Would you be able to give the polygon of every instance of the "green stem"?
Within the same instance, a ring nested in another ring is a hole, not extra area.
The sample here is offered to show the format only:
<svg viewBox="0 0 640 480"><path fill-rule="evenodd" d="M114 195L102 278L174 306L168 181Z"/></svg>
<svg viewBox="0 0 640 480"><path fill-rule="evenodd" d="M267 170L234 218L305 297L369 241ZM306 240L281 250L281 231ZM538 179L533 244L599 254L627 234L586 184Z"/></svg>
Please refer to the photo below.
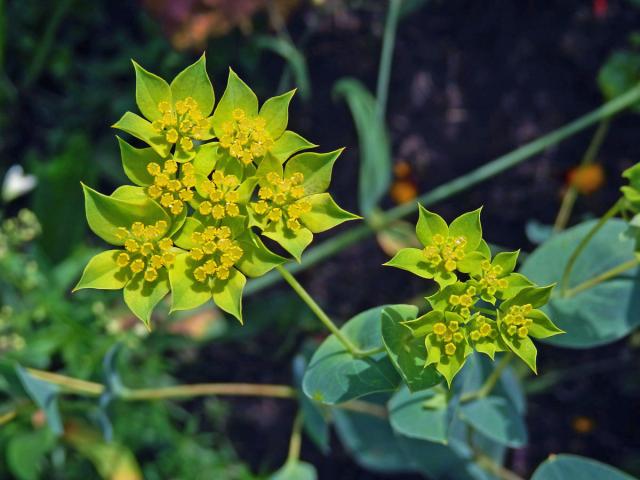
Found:
<svg viewBox="0 0 640 480"><path fill-rule="evenodd" d="M401 4L403 0L390 0L388 12L386 19L378 76L376 95L376 116L382 121L385 116L389 87L392 61Z"/></svg>
<svg viewBox="0 0 640 480"><path fill-rule="evenodd" d="M529 158L545 150L578 133L594 124L623 110L640 100L640 84L626 93L608 102L591 112L548 134L541 137L466 174L440 186L417 198L416 202L428 206L453 196L516 166ZM304 270L377 232L369 225L364 223L306 251L303 263L287 265L287 270L296 273ZM377 228L382 228L416 211L416 203L410 202L395 207L381 214L382 218ZM245 292L254 293L278 282L280 278L276 272L270 273L252 281L247 286Z"/></svg>
<svg viewBox="0 0 640 480"><path fill-rule="evenodd" d="M182 385L149 389L133 389L125 388L117 395L125 401L137 401L190 398L201 396L242 396L267 397L285 399L295 399L298 395L297 390L286 385L233 383L211 383L203 384ZM105 390L105 385L98 383L74 378L59 374L41 370L28 368L28 373L36 378L61 387L63 392L92 397L99 397ZM359 400L353 400L334 406L339 408L382 418L387 418L387 411L383 406ZM10 420L8 413L0 418L6 417Z"/></svg>
<svg viewBox="0 0 640 480"><path fill-rule="evenodd" d="M124 389L121 395L124 399L135 401L148 400L154 400L178 398L189 398L201 396L247 396L281 398L295 398L297 394L294 388L284 385L256 384L234 383L213 383L211 384L198 384L166 387L149 389Z"/></svg>
<svg viewBox="0 0 640 480"><path fill-rule="evenodd" d="M369 351L362 351L352 343L350 339L346 337L330 318L315 301L290 272L281 266L275 267L284 279L307 305L316 316L327 328L343 345L351 355L358 357L370 355Z"/></svg>
<svg viewBox="0 0 640 480"><path fill-rule="evenodd" d="M569 285L570 276L577 260L580 255L594 236L606 223L609 220L622 210L624 203L624 199L620 199L605 213L588 233L580 242L569 258L564 270L560 283L560 295L564 297L567 293Z"/></svg>
<svg viewBox="0 0 640 480"><path fill-rule="evenodd" d="M610 126L611 117L607 117L601 120L595 133L581 161L580 167L584 167L593 163L603 143ZM554 231L558 232L565 228L570 218L571 214L579 193L577 189L572 183L568 188L564 196L554 224Z"/></svg>
<svg viewBox="0 0 640 480"><path fill-rule="evenodd" d="M465 403L481 399L489 395L499 380L503 372L513 358L513 353L508 351L502 358L491 374L487 378L482 386L477 390L466 394L461 397L460 402Z"/></svg>
<svg viewBox="0 0 640 480"><path fill-rule="evenodd" d="M299 459L300 455L302 435L303 421L303 417L301 413L302 412L298 412L295 417L292 429L289 446L289 450L286 462L287 464L296 463Z"/></svg>
<svg viewBox="0 0 640 480"><path fill-rule="evenodd" d="M476 452L474 455L475 462L484 470L492 474L501 480L525 480L523 477L495 462L492 458L481 452Z"/></svg>
<svg viewBox="0 0 640 480"><path fill-rule="evenodd" d="M563 296L566 298L573 296L585 290L592 288L601 283L617 276L637 266L640 262L637 257L615 266L599 275L581 283L572 288L566 290Z"/></svg>

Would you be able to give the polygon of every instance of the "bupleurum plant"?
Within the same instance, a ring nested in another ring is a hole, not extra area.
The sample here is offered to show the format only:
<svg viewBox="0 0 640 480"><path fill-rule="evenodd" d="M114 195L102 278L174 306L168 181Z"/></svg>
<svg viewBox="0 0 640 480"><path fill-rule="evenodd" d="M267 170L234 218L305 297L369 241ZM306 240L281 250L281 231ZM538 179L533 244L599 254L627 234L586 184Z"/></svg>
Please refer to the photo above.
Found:
<svg viewBox="0 0 640 480"><path fill-rule="evenodd" d="M386 265L404 269L426 279L433 279L438 285L438 291L427 298L431 310L418 318L403 322L415 338L424 338L427 355L425 367L432 365L450 383L474 350L487 355L493 360L496 352L512 351L535 372L537 350L531 338L545 338L562 333L540 308L548 302L553 286L539 287L522 275L514 272L519 252L501 252L492 257L488 244L483 240L479 209L462 215L448 225L440 216L421 207L415 233L424 248L402 248Z"/></svg>
<svg viewBox="0 0 640 480"><path fill-rule="evenodd" d="M242 293L248 277L260 277L288 260L266 248L261 236L276 242L297 261L313 239L313 235L358 217L341 209L327 192L334 164L342 150L325 153L308 152L316 146L287 128L289 106L293 91L269 99L260 107L255 93L231 70L226 89L217 106L203 57L180 73L170 84L135 63L137 105L143 117L128 111L114 126L149 145L140 149L118 137L124 171L134 185L120 186L109 197L83 185L88 225L99 237L117 248L100 253L90 260L76 288L123 289L125 303L149 328L153 309L171 291L171 311L194 309L210 301L242 322ZM416 233L424 248L403 248L388 264L436 281L438 292L427 298L431 311L404 324L416 338L423 338L426 349L425 367L435 368L450 383L474 350L494 358L496 352L512 351L536 371L536 349L531 338L543 338L562 333L540 309L549 299L552 287L537 287L521 274L514 273L518 252L502 252L493 257L482 235L479 210L464 214L448 225L441 217L421 207ZM306 300L352 356L361 357L375 353L356 347L312 301ZM303 288L283 269L280 273L299 293Z"/></svg>
<svg viewBox="0 0 640 480"><path fill-rule="evenodd" d="M114 126L149 145L140 149L118 137L124 171L134 185L120 186L109 197L83 185L87 220L90 227L103 240L117 248L100 253L90 260L76 288L123 289L125 303L149 327L153 309L171 291L171 311L196 308L212 299L219 308L243 321L241 296L247 277L258 277L286 262L286 258L269 250L260 239L260 234L276 242L298 260L314 235L358 217L341 209L326 191L329 186L333 165L342 150L324 154L303 152L317 146L287 128L289 103L295 91L268 99L260 108L256 94L231 70L226 89L217 106L204 55L198 61L181 72L170 84L134 63L136 78L136 102L143 117L128 111Z"/></svg>

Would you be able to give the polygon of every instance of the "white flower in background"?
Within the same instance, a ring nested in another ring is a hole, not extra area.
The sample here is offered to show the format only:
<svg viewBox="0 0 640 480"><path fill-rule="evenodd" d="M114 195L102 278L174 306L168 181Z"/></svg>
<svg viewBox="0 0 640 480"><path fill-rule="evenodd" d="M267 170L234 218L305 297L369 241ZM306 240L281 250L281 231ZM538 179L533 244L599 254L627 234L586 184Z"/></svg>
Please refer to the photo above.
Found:
<svg viewBox="0 0 640 480"><path fill-rule="evenodd" d="M4 202L9 202L31 191L37 185L37 178L33 175L29 174L25 175L23 167L17 164L12 166L7 170L2 187L2 198Z"/></svg>

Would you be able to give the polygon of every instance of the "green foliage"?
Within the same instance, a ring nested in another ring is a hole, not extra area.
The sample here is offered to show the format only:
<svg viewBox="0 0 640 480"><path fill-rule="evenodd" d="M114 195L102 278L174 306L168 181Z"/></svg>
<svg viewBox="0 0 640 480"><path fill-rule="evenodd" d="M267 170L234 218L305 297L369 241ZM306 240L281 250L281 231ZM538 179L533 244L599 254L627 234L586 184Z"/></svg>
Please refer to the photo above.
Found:
<svg viewBox="0 0 640 480"><path fill-rule="evenodd" d="M599 71L597 81L604 98L610 100L623 94L638 84L640 80L640 52L634 51L616 51L611 54ZM637 104L631 108L636 112L640 112L640 104Z"/></svg>
<svg viewBox="0 0 640 480"><path fill-rule="evenodd" d="M325 404L341 403L373 393L394 390L401 381L388 356L383 352L356 359L335 336L331 334L316 351L310 361L303 379L303 392L312 399ZM381 348L383 344L380 329L380 319L383 307L377 307L361 313L346 322L340 331L360 349L367 350Z"/></svg>
<svg viewBox="0 0 640 480"><path fill-rule="evenodd" d="M385 123L376 113L376 100L362 83L354 79L342 79L334 86L334 94L345 99L350 109L358 133L360 153L360 167L358 183L359 187L358 195L360 210L364 216L370 215L381 199L387 193L391 180L391 157L390 144Z"/></svg>
<svg viewBox="0 0 640 480"><path fill-rule="evenodd" d="M576 348L589 348L618 340L637 327L640 319L636 277L636 269L631 269L622 277L612 278L584 289L571 290L589 281L613 267L634 259L634 240L624 235L627 228L625 222L615 219L606 222L589 242L577 260L569 278L568 289L565 295L556 293L542 310L550 315L566 335L556 336L542 340L554 345ZM576 226L556 235L542 245L528 257L522 268L522 273L533 280L542 284L560 281L570 255L595 224L593 220Z"/></svg>
<svg viewBox="0 0 640 480"><path fill-rule="evenodd" d="M574 478L584 480L634 480L634 478L624 473L619 470L597 461L574 455L560 454L562 455L553 455L547 460L539 466L532 476L532 480L562 480L568 478Z"/></svg>
<svg viewBox="0 0 640 480"><path fill-rule="evenodd" d="M260 277L287 260L268 250L256 232L278 243L298 261L314 235L358 217L340 209L326 191L330 185L332 167L340 151L323 154L299 152L316 146L287 130L288 110L293 91L269 99L260 108L254 92L231 70L226 88L215 109L215 95L206 70L205 55L178 74L170 84L134 62L136 78L136 102L143 117L128 111L114 126L150 146L138 149L118 137L123 168L127 176L136 186L122 186L107 197L84 185L87 222L94 233L110 244L123 248L100 253L90 261L76 288L123 289L125 301L133 313L149 327L153 310L168 293L172 293L172 311L194 309L211 300L221 309L243 322L242 295L247 277Z"/></svg>
<svg viewBox="0 0 640 480"><path fill-rule="evenodd" d="M317 480L317 474L315 469L312 465L305 462L296 461L294 462L288 462L279 470L270 477L270 480Z"/></svg>
<svg viewBox="0 0 640 480"><path fill-rule="evenodd" d="M513 273L519 252L501 252L492 259L487 244L483 241L479 209L462 215L448 225L440 216L420 206L416 234L424 249L406 248L400 250L386 265L406 270L421 277L436 280L439 290L427 299L432 310L417 318L403 318L403 313L387 311L383 319L383 329L388 332L386 345L392 358L413 391L420 389L419 382L424 378L433 378L433 373L419 373L419 361L422 356L423 370L432 364L450 385L474 350L493 358L496 352L511 350L536 372L536 349L530 337L543 338L562 333L540 309L548 300L552 287L538 288L522 274ZM420 346L414 339L419 339L425 347ZM404 338L404 346L397 338ZM406 327L408 332L402 332L401 327ZM411 385L417 379L418 387ZM424 380L429 385L432 380Z"/></svg>

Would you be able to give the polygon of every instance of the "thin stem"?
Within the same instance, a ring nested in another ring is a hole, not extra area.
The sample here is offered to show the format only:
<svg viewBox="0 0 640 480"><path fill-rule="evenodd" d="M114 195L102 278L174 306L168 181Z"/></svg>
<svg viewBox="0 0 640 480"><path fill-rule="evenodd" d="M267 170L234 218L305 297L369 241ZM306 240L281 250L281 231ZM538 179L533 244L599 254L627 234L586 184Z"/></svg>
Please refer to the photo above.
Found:
<svg viewBox="0 0 640 480"><path fill-rule="evenodd" d="M297 394L294 388L284 385L233 383L212 383L208 384L199 384L165 387L150 389L124 389L121 394L122 398L133 401L161 399L182 398L200 396L250 396L284 398L295 398ZM100 396L105 390L105 386L99 383L86 381L50 372L34 369L26 369L32 376L61 387L67 392L88 396Z"/></svg>
<svg viewBox="0 0 640 480"><path fill-rule="evenodd" d="M329 317L315 301L295 278L291 273L281 266L278 266L277 269L284 279L307 305L317 317L327 328L343 345L353 356L361 356L364 352L360 351L340 330Z"/></svg>
<svg viewBox="0 0 640 480"><path fill-rule="evenodd" d="M99 383L77 379L63 375L35 369L27 368L27 372L34 377L59 386L68 392L91 396L100 396L104 390L104 386Z"/></svg>
<svg viewBox="0 0 640 480"><path fill-rule="evenodd" d="M380 120L384 120L388 95L393 54L401 4L403 0L390 0L388 12L385 25L378 76L376 94L376 115Z"/></svg>
<svg viewBox="0 0 640 480"><path fill-rule="evenodd" d="M525 480L523 477L495 462L492 458L481 452L476 452L474 456L475 462L482 468L502 480Z"/></svg>
<svg viewBox="0 0 640 480"><path fill-rule="evenodd" d="M294 388L284 385L258 384L230 383L216 383L214 384L198 384L157 388L151 389L125 389L122 393L122 398L135 401L193 397L204 396L247 396L262 397L285 398L295 398L297 394Z"/></svg>
<svg viewBox="0 0 640 480"><path fill-rule="evenodd" d="M640 100L640 85L589 113L505 155L501 156L466 174L429 191L417 198L416 202L428 206L444 200L466 190L518 165L518 164L576 134L607 117L614 115ZM303 263L291 264L285 268L292 273L300 272L330 257L376 232L370 225L364 223L342 233L319 245L310 249L305 253ZM395 221L415 212L417 203L410 202L395 207L381 214L381 220L376 228L384 228ZM277 272L272 272L250 282L244 290L248 293L254 293L278 282L280 278Z"/></svg>
<svg viewBox="0 0 640 480"><path fill-rule="evenodd" d="M467 403L472 401L481 399L489 395L499 380L503 372L513 358L513 353L508 351L502 358L491 374L487 378L482 386L477 390L463 395L460 400L461 403Z"/></svg>
<svg viewBox="0 0 640 480"><path fill-rule="evenodd" d="M637 266L640 262L637 257L615 266L599 275L581 283L572 288L566 290L563 296L566 298L573 296L585 290L592 288L601 283L617 276Z"/></svg>
<svg viewBox="0 0 640 480"><path fill-rule="evenodd" d="M560 283L560 296L566 296L568 289L570 276L577 260L580 255L594 236L606 223L610 219L620 212L624 205L624 200L620 199L605 213L588 233L580 242L569 258L564 270Z"/></svg>
<svg viewBox="0 0 640 480"><path fill-rule="evenodd" d="M149 389L135 389L123 388L118 394L119 398L128 401L137 401L190 398L201 396L243 396L266 397L285 399L296 399L298 394L295 388L285 385L234 383L212 383L202 384L182 385ZM93 397L100 396L105 390L105 386L99 383L82 380L55 373L29 368L28 373L37 378L62 387L64 392ZM360 400L352 400L333 407L383 418L387 418L387 412L384 406ZM10 413L0 416L0 420L10 420Z"/></svg>
<svg viewBox="0 0 640 480"><path fill-rule="evenodd" d="M350 401L336 405L336 407L346 410L378 417L379 418L384 419L388 418L388 411L384 406L373 403L368 402L359 400L352 400Z"/></svg>
<svg viewBox="0 0 640 480"><path fill-rule="evenodd" d="M611 116L601 120L595 133L583 157L579 168L592 164L595 160L598 153L606 137L611 121ZM554 223L554 231L560 231L565 228L570 218L573 207L577 199L579 193L575 185L571 184L564 195L558 214Z"/></svg>
<svg viewBox="0 0 640 480"><path fill-rule="evenodd" d="M294 420L290 441L288 454L286 462L288 464L297 462L300 456L303 422L303 417L301 412L298 412Z"/></svg>

